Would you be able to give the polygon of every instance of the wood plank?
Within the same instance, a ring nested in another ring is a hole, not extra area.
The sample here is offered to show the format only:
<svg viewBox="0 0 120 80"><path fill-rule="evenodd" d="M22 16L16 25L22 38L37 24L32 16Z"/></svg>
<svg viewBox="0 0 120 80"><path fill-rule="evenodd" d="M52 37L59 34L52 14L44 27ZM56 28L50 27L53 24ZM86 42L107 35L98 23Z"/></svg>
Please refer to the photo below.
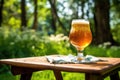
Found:
<svg viewBox="0 0 120 80"><path fill-rule="evenodd" d="M6 59L0 60L1 65L2 64L6 64L14 66L25 67L35 69L39 69L37 70L41 69L58 70L72 72L77 72L88 73L92 73L103 74L103 75L112 71L112 70L120 67L120 58L101 58L102 60L106 60L104 61L94 63L86 64L50 64L47 60L45 56L43 57L34 57L22 58L10 59Z"/></svg>
<svg viewBox="0 0 120 80"><path fill-rule="evenodd" d="M103 80L105 79L101 76L97 74L93 74L87 73L85 75L85 80Z"/></svg>
<svg viewBox="0 0 120 80"><path fill-rule="evenodd" d="M119 73L117 72L115 73L111 75L110 74L110 79L113 80L120 80Z"/></svg>
<svg viewBox="0 0 120 80"><path fill-rule="evenodd" d="M11 71L13 75L17 75L21 74L32 73L33 72L38 71L40 70L28 68L24 67L12 66L11 67Z"/></svg>
<svg viewBox="0 0 120 80"><path fill-rule="evenodd" d="M63 80L63 78L61 72L62 71L57 70L53 70L56 80Z"/></svg>
<svg viewBox="0 0 120 80"><path fill-rule="evenodd" d="M88 80L103 80L104 78L105 77L110 75L111 80L117 79L115 80L120 80L118 76L118 72L120 69L120 58L100 58L104 61L96 62L97 63L84 64L50 64L47 60L45 56L41 57L34 57L22 58L8 59L4 59L0 60L0 64L5 64L13 66L11 68L12 72L14 75L21 74L21 80L30 80L32 75L32 72L40 70L53 70L54 72L54 74L57 80L63 80L62 76L60 71L73 72L78 72L85 73L85 79Z"/></svg>
<svg viewBox="0 0 120 80"><path fill-rule="evenodd" d="M24 73L26 74L21 74L21 76L20 80L31 80L32 74L33 73Z"/></svg>

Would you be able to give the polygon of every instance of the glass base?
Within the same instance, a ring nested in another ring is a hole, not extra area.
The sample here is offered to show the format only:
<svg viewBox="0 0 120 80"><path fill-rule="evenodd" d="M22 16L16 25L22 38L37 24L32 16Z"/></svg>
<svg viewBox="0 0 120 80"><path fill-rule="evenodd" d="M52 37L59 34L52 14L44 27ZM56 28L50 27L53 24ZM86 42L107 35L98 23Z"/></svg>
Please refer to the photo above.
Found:
<svg viewBox="0 0 120 80"><path fill-rule="evenodd" d="M77 58L78 57L84 58L82 57L84 57L83 50L78 50Z"/></svg>
<svg viewBox="0 0 120 80"><path fill-rule="evenodd" d="M77 60L79 61L84 60L84 56L82 52L79 52L77 55Z"/></svg>

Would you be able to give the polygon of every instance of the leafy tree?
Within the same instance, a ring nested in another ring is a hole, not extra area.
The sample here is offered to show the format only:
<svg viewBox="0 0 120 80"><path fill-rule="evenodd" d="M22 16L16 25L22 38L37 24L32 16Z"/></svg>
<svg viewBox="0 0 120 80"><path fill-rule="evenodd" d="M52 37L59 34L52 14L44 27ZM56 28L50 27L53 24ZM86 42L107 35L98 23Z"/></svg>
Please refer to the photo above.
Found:
<svg viewBox="0 0 120 80"><path fill-rule="evenodd" d="M20 28L20 14L21 12L19 3L21 2L17 0L4 0L4 4L2 12L3 12L2 16L4 16L2 22L2 27L15 28L13 29Z"/></svg>
<svg viewBox="0 0 120 80"><path fill-rule="evenodd" d="M71 20L74 19L82 18L89 19L91 24L91 27L93 34L95 40L92 42L98 43L96 44L102 43L108 41L114 43L113 37L115 40L119 40L120 39L116 38L118 34L113 33L115 32L119 32L119 30L114 28L118 28L120 22L119 21L120 16L119 14L120 8L119 4L119 0L68 0L33 0L35 1L29 0L4 0L4 4L4 8L0 8L0 10L2 13L0 12L0 25L2 22L2 26L5 26L11 28L20 28L21 26L24 27L20 29L22 29L26 27L39 30L43 35L47 35L53 33L57 34L62 32L63 33L67 35L69 34L71 24ZM93 14L95 14L95 17L93 17ZM111 28L113 32L111 34ZM94 9L96 11L93 13ZM106 32L106 34L102 34L105 32ZM1 0L1 4L2 2L3 0ZM0 6L1 7L3 4L0 5ZM95 20L95 25L94 23ZM108 16L109 15L111 16Z"/></svg>

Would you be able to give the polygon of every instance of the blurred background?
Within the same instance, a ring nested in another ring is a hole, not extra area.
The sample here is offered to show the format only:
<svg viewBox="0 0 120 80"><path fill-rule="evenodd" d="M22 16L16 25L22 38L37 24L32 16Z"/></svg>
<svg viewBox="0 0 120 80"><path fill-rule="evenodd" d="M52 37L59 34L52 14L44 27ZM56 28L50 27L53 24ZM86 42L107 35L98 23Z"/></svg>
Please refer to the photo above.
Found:
<svg viewBox="0 0 120 80"><path fill-rule="evenodd" d="M91 44L86 48L85 49L85 54L88 54L96 56L105 57L120 57L120 4L120 0L0 0L0 59L16 58L25 57L36 56L40 56L54 54L62 54L66 55L71 54L76 55L76 49L70 44L69 39L69 33L71 26L71 21L74 19L85 19L90 21L90 26L92 31L93 39ZM10 67L5 65L0 64L0 80L12 80L19 80L19 75L17 76L13 76L10 71ZM55 80L52 71L47 71L43 72L41 71L33 74L32 80L40 80L38 79L47 80ZM63 72L64 80L84 80L84 76L83 74L73 73ZM109 77L105 79L109 80Z"/></svg>

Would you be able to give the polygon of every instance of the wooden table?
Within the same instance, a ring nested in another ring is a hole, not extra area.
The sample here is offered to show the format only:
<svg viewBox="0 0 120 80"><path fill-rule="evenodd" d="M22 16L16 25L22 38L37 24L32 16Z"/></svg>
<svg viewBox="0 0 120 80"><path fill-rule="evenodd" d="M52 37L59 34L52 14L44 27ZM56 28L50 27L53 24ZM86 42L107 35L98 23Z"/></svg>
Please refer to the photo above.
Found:
<svg viewBox="0 0 120 80"><path fill-rule="evenodd" d="M43 70L51 70L53 71L56 78L56 80L63 80L61 73L61 71L70 72L74 72L85 73L85 80L104 80L105 77L110 76L110 79L113 80L120 80L119 76L118 71L120 71L120 58L101 58L102 60L106 60L104 61L94 63L86 64L51 64L47 61L46 57L42 56L44 57L34 57L22 58L8 59L4 59L0 60L0 64L6 64L11 66L11 70L14 76L15 75L21 74L21 76L20 80L30 80L32 75L32 72Z"/></svg>

